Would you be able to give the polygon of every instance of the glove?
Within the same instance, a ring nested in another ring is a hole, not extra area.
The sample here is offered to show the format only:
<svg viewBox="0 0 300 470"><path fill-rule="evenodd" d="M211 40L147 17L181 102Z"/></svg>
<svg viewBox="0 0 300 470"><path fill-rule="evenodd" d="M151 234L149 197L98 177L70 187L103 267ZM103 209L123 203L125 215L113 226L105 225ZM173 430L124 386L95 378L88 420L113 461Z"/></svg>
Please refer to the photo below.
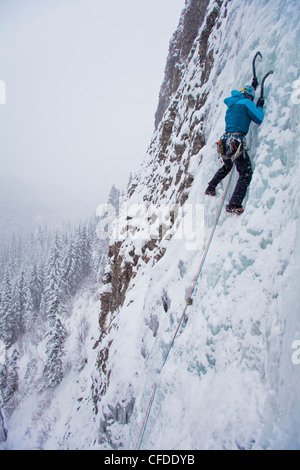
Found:
<svg viewBox="0 0 300 470"><path fill-rule="evenodd" d="M257 102L257 107L259 107L263 108L265 101L263 97L260 97Z"/></svg>
<svg viewBox="0 0 300 470"><path fill-rule="evenodd" d="M254 77L252 82L252 86L254 89L255 91L258 85L258 81L256 77Z"/></svg>

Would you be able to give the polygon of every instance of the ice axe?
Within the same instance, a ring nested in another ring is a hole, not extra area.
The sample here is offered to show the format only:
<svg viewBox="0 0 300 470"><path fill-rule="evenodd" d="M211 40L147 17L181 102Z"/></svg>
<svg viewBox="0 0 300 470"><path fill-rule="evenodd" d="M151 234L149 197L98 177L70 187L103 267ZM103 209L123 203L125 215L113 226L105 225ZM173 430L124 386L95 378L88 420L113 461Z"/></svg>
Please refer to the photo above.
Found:
<svg viewBox="0 0 300 470"><path fill-rule="evenodd" d="M264 85L265 81L269 75L273 74L274 72L275 71L271 70L263 77L261 85L261 90L260 99L262 98L263 100L264 96Z"/></svg>
<svg viewBox="0 0 300 470"><path fill-rule="evenodd" d="M257 86L258 86L258 82L256 74L256 68L255 63L258 56L260 56L262 60L262 55L260 51L258 51L255 55L252 62L252 66L253 76L252 85L255 90L256 90Z"/></svg>

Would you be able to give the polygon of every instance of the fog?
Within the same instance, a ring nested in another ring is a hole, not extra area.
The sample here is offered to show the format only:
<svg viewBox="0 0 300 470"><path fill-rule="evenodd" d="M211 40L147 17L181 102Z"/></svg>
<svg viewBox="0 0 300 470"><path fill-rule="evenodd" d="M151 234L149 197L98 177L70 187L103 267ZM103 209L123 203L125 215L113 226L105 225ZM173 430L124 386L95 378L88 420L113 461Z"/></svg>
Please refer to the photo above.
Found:
<svg viewBox="0 0 300 470"><path fill-rule="evenodd" d="M177 26L185 0L0 0L0 76L2 95L0 102L0 136L1 200L7 211L10 201L16 206L37 205L38 211L68 218L85 216L93 213L99 204L104 202L113 183L121 189L126 187L130 172L136 172L144 156L154 130L154 120L170 39Z"/></svg>

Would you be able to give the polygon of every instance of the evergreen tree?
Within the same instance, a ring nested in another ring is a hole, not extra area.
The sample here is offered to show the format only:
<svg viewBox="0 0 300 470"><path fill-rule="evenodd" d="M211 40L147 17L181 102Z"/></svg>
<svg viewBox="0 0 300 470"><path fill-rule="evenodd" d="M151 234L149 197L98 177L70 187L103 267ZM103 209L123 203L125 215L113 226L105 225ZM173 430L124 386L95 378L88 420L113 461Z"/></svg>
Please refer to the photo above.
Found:
<svg viewBox="0 0 300 470"><path fill-rule="evenodd" d="M61 247L58 235L57 233L52 247L50 253L46 268L45 287L46 301L48 301L48 297L54 292L61 287L62 274L61 263Z"/></svg>
<svg viewBox="0 0 300 470"><path fill-rule="evenodd" d="M65 292L70 295L74 295L78 286L79 280L78 263L78 259L75 247L73 243L74 242L70 242L65 255L63 263L63 274L62 281Z"/></svg>
<svg viewBox="0 0 300 470"><path fill-rule="evenodd" d="M16 320L14 316L12 294L12 290L10 277L8 271L6 273L2 288L1 300L0 315L0 338L4 343L8 348L15 342L17 334Z"/></svg>
<svg viewBox="0 0 300 470"><path fill-rule="evenodd" d="M2 383L2 398L4 404L8 402L12 397L18 388L19 377L18 370L19 370L18 366L19 352L15 348L11 357L8 361L6 365L5 372L5 384Z"/></svg>
<svg viewBox="0 0 300 470"><path fill-rule="evenodd" d="M46 388L50 387L54 387L58 385L61 381L63 377L63 363L62 359L64 354L64 344L66 335L66 331L61 321L58 316L53 309L50 315L49 320L50 331L47 333L48 339L46 349L47 358L43 373Z"/></svg>
<svg viewBox="0 0 300 470"><path fill-rule="evenodd" d="M25 283L25 275L23 271L22 271L16 284L13 293L13 308L15 323L15 335L17 338L21 335L25 333L26 329L26 311L28 303L28 294L27 287Z"/></svg>
<svg viewBox="0 0 300 470"><path fill-rule="evenodd" d="M29 330L30 332L32 324L36 321L36 320L38 313L34 308L31 293L30 291L27 287L26 292L26 303L24 315L25 326L25 330Z"/></svg>
<svg viewBox="0 0 300 470"><path fill-rule="evenodd" d="M62 300L62 296L61 291L57 288L55 291L51 292L51 294L47 301L47 316L50 329L52 329L56 323L57 318L61 316L64 316L65 312L65 308L64 304Z"/></svg>
<svg viewBox="0 0 300 470"><path fill-rule="evenodd" d="M86 227L83 227L79 232L78 240L77 242L77 246L79 261L80 279L81 281L85 279L89 276L91 268L91 246L90 241L88 237Z"/></svg>
<svg viewBox="0 0 300 470"><path fill-rule="evenodd" d="M120 214L119 213L119 206L120 190L118 189L113 185L110 191L107 202L113 206L116 212L116 215Z"/></svg>
<svg viewBox="0 0 300 470"><path fill-rule="evenodd" d="M38 311L40 307L43 290L43 282L42 278L41 273L38 269L36 264L34 264L34 265L31 272L29 282L29 289L31 297L32 305L33 310L37 312Z"/></svg>
<svg viewBox="0 0 300 470"><path fill-rule="evenodd" d="M16 238L15 234L13 234L10 245L9 250L9 269L10 269L12 273L15 273L17 271L18 261L18 250Z"/></svg>
<svg viewBox="0 0 300 470"><path fill-rule="evenodd" d="M42 292L40 305L39 308L39 315L42 320L46 320L47 318L47 303L45 299L45 295L44 292Z"/></svg>

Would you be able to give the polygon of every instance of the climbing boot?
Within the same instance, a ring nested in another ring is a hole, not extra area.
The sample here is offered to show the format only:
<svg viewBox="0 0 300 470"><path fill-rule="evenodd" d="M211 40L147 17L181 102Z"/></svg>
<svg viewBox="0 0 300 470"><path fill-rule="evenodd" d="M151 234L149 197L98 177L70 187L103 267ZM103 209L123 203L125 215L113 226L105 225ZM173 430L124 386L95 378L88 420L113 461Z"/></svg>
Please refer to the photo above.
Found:
<svg viewBox="0 0 300 470"><path fill-rule="evenodd" d="M210 187L208 186L205 192L205 195L213 196L214 197L216 196L216 192L215 188Z"/></svg>
<svg viewBox="0 0 300 470"><path fill-rule="evenodd" d="M244 210L241 206L237 206L228 204L226 207L226 212L231 213L238 214L236 215L241 215L244 211Z"/></svg>

